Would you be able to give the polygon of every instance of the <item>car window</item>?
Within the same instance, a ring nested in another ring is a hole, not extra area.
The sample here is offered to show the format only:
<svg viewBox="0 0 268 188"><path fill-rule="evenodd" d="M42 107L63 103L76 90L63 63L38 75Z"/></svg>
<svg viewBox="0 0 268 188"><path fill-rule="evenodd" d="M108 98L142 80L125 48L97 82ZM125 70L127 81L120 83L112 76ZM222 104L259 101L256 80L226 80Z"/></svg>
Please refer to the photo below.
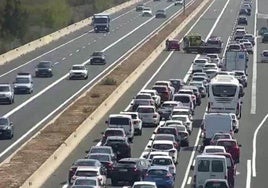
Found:
<svg viewBox="0 0 268 188"><path fill-rule="evenodd" d="M201 160L199 161L198 162L198 171L201 172L209 172L210 161L208 160Z"/></svg>
<svg viewBox="0 0 268 188"><path fill-rule="evenodd" d="M75 185L91 185L96 186L97 185L95 180L85 179L78 179L75 181Z"/></svg>
<svg viewBox="0 0 268 188"><path fill-rule="evenodd" d="M204 188L228 188L225 182L219 182L216 181L212 182L207 182Z"/></svg>
<svg viewBox="0 0 268 188"><path fill-rule="evenodd" d="M97 171L76 171L76 176L89 177L93 177L97 176Z"/></svg>
<svg viewBox="0 0 268 188"><path fill-rule="evenodd" d="M8 92L9 91L9 87L7 86L1 86L0 88L0 92Z"/></svg>
<svg viewBox="0 0 268 188"><path fill-rule="evenodd" d="M172 163L173 162L169 159L153 159L152 164L157 165L171 165Z"/></svg>
<svg viewBox="0 0 268 188"><path fill-rule="evenodd" d="M155 186L151 185L134 185L134 187L132 188L155 188Z"/></svg>
<svg viewBox="0 0 268 188"><path fill-rule="evenodd" d="M152 108L138 108L137 112L140 113L154 113L154 109Z"/></svg>
<svg viewBox="0 0 268 188"><path fill-rule="evenodd" d="M224 170L224 166L222 161L220 160L213 160L212 163L212 172L223 172Z"/></svg>
<svg viewBox="0 0 268 188"><path fill-rule="evenodd" d="M163 176L167 175L168 172L166 170L158 169L152 169L148 171L149 176L150 175L157 176Z"/></svg>
<svg viewBox="0 0 268 188"><path fill-rule="evenodd" d="M111 161L111 159L109 155L89 155L89 157L87 158L91 159L95 159L101 161L99 162Z"/></svg>
<svg viewBox="0 0 268 188"><path fill-rule="evenodd" d="M153 144L153 148L155 149L162 150L166 150L174 148L173 147L173 145L171 144Z"/></svg>
<svg viewBox="0 0 268 188"><path fill-rule="evenodd" d="M175 96L174 99L174 101L179 101L183 103L189 103L190 102L190 98L187 96Z"/></svg>
<svg viewBox="0 0 268 188"><path fill-rule="evenodd" d="M7 125L8 124L8 120L5 118L0 118L0 125Z"/></svg>
<svg viewBox="0 0 268 188"><path fill-rule="evenodd" d="M112 117L114 118L110 118L110 122L109 123L113 125L115 124L124 125L129 125L130 121L129 118L117 117Z"/></svg>

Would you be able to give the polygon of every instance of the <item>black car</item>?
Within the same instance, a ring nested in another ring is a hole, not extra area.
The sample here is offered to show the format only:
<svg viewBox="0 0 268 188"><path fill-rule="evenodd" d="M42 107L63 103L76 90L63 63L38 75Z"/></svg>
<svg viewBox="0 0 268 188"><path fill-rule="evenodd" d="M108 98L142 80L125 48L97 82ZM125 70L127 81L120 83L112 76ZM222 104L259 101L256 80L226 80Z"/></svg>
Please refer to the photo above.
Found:
<svg viewBox="0 0 268 188"><path fill-rule="evenodd" d="M53 63L49 61L42 61L40 62L39 62L35 68L35 76L38 77L52 77L53 75Z"/></svg>
<svg viewBox="0 0 268 188"><path fill-rule="evenodd" d="M242 8L241 10L240 8L239 15L250 16L250 13L248 9Z"/></svg>
<svg viewBox="0 0 268 188"><path fill-rule="evenodd" d="M70 184L71 183L71 179L75 173L78 166L86 166L90 167L91 166L98 167L102 167L102 166L104 167L99 160L93 159L79 159L75 161L72 165L69 170L68 176L68 180Z"/></svg>
<svg viewBox="0 0 268 188"><path fill-rule="evenodd" d="M104 64L102 65L106 64L106 58L104 52L99 51L95 51L91 56L90 63L91 65L98 64Z"/></svg>
<svg viewBox="0 0 268 188"><path fill-rule="evenodd" d="M107 176L109 179L112 169L113 169L115 164L116 164L116 160L114 160L112 156L108 154L102 153L93 153L88 155L88 159L94 159L100 161L103 166L107 169Z"/></svg>
<svg viewBox="0 0 268 188"><path fill-rule="evenodd" d="M247 17L243 16L239 16L237 22L238 25L248 25L248 22Z"/></svg>
<svg viewBox="0 0 268 188"><path fill-rule="evenodd" d="M120 183L118 182L128 182L132 185L135 181L141 181L144 177L148 168L150 167L150 165L149 161L145 159L135 158L123 158L115 165L111 173L111 180L112 186L116 186Z"/></svg>
<svg viewBox="0 0 268 188"><path fill-rule="evenodd" d="M107 139L106 144L105 142L104 146L108 146L112 147L113 151L116 155L117 156L117 160L119 160L123 158L127 158L131 157L131 147L128 141L128 138L126 137L112 136L108 136Z"/></svg>
<svg viewBox="0 0 268 188"><path fill-rule="evenodd" d="M162 10L157 10L155 14L155 18L166 18L167 17L166 12L167 11L160 9Z"/></svg>
<svg viewBox="0 0 268 188"><path fill-rule="evenodd" d="M13 123L9 120L9 118L4 117L0 117L0 138L6 138L11 139L13 137L14 133Z"/></svg>

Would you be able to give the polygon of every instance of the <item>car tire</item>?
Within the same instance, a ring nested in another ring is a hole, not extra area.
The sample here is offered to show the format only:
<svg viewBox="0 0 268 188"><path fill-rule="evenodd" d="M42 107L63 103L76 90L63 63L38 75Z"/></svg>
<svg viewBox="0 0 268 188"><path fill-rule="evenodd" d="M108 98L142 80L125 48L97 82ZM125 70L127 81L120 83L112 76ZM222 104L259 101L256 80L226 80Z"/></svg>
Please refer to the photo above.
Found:
<svg viewBox="0 0 268 188"><path fill-rule="evenodd" d="M87 80L88 79L88 75L83 79Z"/></svg>

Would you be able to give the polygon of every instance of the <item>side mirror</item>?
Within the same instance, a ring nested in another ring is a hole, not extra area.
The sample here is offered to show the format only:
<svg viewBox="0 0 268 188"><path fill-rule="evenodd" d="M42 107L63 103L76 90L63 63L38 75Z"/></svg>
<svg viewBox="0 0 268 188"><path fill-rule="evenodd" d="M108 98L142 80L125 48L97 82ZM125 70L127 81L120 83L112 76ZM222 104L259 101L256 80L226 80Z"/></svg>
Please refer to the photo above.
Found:
<svg viewBox="0 0 268 188"><path fill-rule="evenodd" d="M156 130L155 132L154 130L153 134L157 134Z"/></svg>
<svg viewBox="0 0 268 188"><path fill-rule="evenodd" d="M108 124L108 121L106 119L105 124Z"/></svg>
<svg viewBox="0 0 268 188"><path fill-rule="evenodd" d="M240 144L237 145L240 147L242 147L242 145Z"/></svg>

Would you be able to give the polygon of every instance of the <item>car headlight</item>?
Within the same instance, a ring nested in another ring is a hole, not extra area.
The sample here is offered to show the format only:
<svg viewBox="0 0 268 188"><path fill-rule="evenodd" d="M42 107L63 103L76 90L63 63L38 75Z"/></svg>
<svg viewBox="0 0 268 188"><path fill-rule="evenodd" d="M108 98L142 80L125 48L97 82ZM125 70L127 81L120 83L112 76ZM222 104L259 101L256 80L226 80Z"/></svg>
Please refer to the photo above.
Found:
<svg viewBox="0 0 268 188"><path fill-rule="evenodd" d="M51 67L50 69L49 67L48 71L52 71Z"/></svg>

